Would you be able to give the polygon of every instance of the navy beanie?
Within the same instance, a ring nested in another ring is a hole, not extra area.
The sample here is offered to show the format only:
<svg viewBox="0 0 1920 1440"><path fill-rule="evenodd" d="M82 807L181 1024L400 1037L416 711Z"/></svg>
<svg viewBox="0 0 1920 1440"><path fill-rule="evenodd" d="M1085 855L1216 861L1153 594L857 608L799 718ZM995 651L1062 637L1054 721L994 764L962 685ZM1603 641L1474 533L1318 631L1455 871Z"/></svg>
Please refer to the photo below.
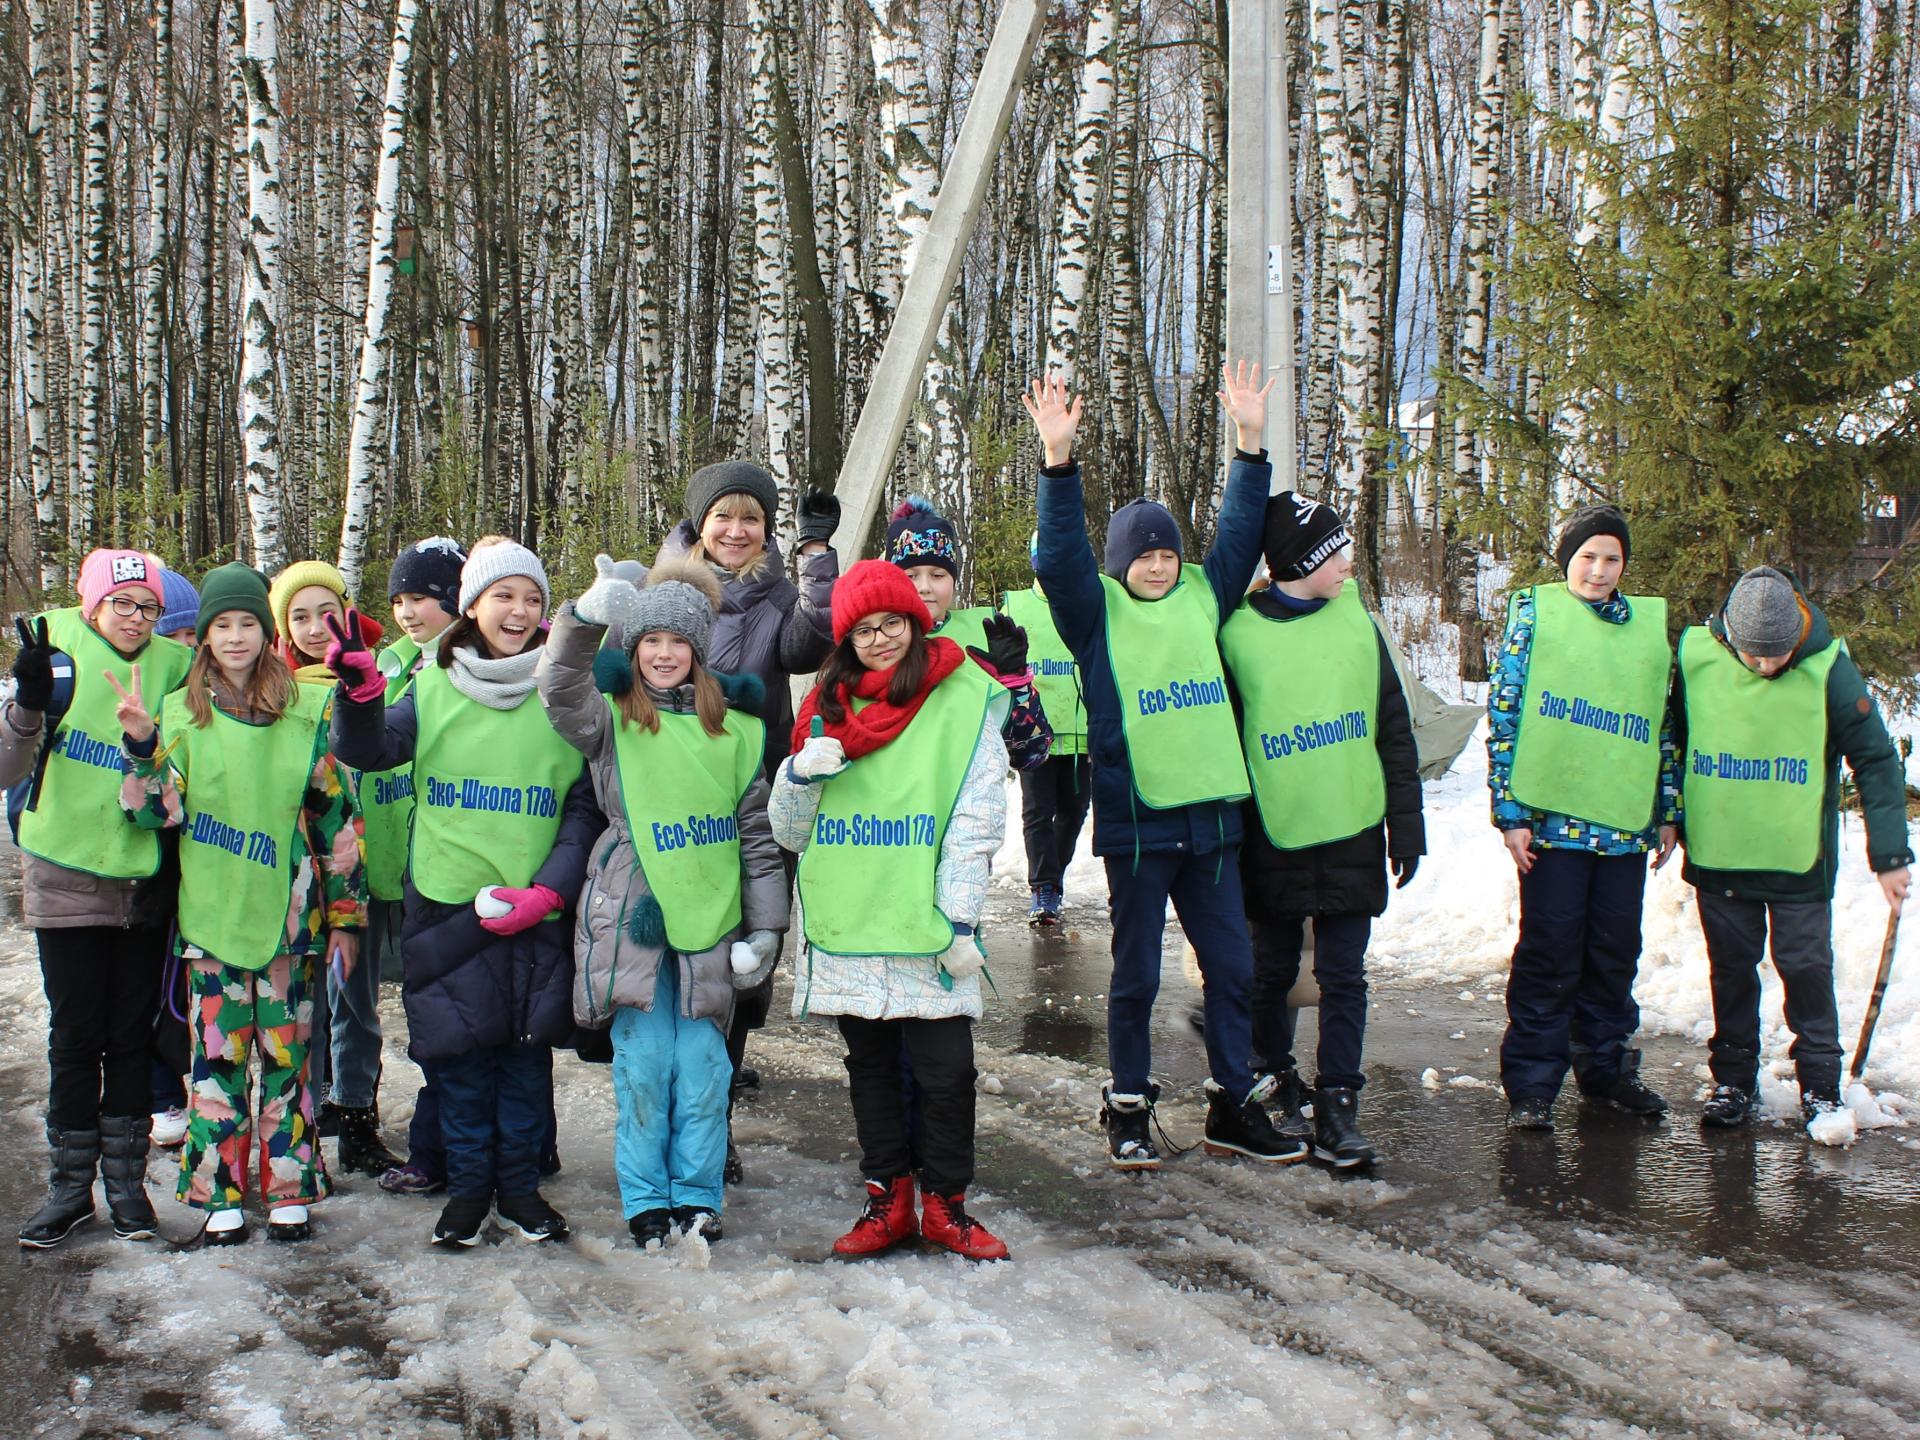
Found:
<svg viewBox="0 0 1920 1440"><path fill-rule="evenodd" d="M390 599L403 593L425 595L437 601L448 614L457 617L461 575L468 556L456 540L437 536L415 542L400 551L391 568L388 587Z"/></svg>
<svg viewBox="0 0 1920 1440"><path fill-rule="evenodd" d="M911 494L894 510L887 527L885 557L903 570L927 564L942 567L958 580L960 560L957 531L952 521L937 512L930 501L918 494Z"/></svg>
<svg viewBox="0 0 1920 1440"><path fill-rule="evenodd" d="M1123 583L1129 566L1141 555L1151 550L1168 549L1184 560L1181 532L1172 512L1157 502L1142 497L1122 507L1110 518L1106 541L1104 571L1112 578Z"/></svg>

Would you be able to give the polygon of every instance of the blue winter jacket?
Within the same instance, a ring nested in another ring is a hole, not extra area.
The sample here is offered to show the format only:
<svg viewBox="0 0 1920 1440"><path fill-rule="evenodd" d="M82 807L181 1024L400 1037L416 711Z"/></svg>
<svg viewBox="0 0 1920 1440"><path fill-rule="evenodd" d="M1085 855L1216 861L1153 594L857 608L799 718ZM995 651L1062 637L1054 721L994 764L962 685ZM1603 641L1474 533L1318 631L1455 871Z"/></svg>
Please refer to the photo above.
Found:
<svg viewBox="0 0 1920 1440"><path fill-rule="evenodd" d="M607 824L596 803L590 776L583 772L565 796L554 846L532 879L563 896L565 914L512 936L497 936L483 928L471 904L447 905L421 896L406 876L402 940L404 1005L409 1027L409 1053L416 1061L450 1058L484 1048L514 1044L544 1046L571 1045L575 1031L572 1005L574 908L585 878L590 848ZM412 763L418 723L411 693L390 708L378 697L364 704L352 701L338 688L332 723L333 752L345 763L367 771L384 771Z"/></svg>
<svg viewBox="0 0 1920 1440"><path fill-rule="evenodd" d="M1058 632L1079 665L1092 763L1093 849L1099 855L1176 852L1206 854L1241 842L1241 807L1236 803L1206 802L1163 810L1149 808L1134 786L1121 723L1121 705L1107 651L1105 605L1100 568L1087 534L1081 479L1076 463L1041 469L1038 485L1038 540L1033 569L1045 593ZM1217 629L1241 602L1260 560L1271 469L1263 454L1257 458L1237 454L1232 461L1213 542L1202 566L1218 605Z"/></svg>

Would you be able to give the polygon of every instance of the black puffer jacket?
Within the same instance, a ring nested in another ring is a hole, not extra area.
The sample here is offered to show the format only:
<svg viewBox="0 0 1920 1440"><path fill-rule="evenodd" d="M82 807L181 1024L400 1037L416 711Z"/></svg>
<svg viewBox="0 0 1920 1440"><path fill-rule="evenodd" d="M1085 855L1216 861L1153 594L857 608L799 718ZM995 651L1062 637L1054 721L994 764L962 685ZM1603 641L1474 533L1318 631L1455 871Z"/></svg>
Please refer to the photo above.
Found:
<svg viewBox="0 0 1920 1440"><path fill-rule="evenodd" d="M1279 851L1268 840L1252 801L1246 802L1242 870L1247 912L1252 919L1266 921L1313 915L1381 915L1388 903L1387 859L1417 857L1426 853L1417 749L1406 701L1383 637L1379 642L1380 687L1376 744L1387 784L1385 822L1348 839L1297 851ZM1264 617L1286 623L1305 613L1288 610L1264 593L1249 602Z"/></svg>

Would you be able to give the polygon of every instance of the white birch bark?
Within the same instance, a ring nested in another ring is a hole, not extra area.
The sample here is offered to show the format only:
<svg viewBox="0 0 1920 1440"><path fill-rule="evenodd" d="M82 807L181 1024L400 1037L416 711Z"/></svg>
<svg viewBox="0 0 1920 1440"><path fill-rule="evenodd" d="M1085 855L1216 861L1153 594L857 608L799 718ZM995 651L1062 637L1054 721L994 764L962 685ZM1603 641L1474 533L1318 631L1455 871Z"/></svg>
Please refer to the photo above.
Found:
<svg viewBox="0 0 1920 1440"><path fill-rule="evenodd" d="M348 460L348 472L338 564L350 595L358 593L376 484L387 450L389 376L392 344L388 329L395 275L394 237L401 170L405 154L414 36L421 0L398 0L386 84L367 263L366 302Z"/></svg>
<svg viewBox="0 0 1920 1440"><path fill-rule="evenodd" d="M636 361L635 390L641 461L640 483L643 494L655 494L668 468L664 358L664 317L659 295L659 252L654 220L658 195L659 77L665 50L662 19L651 0L623 0L620 37L622 95L627 125L630 202L629 222L634 348Z"/></svg>
<svg viewBox="0 0 1920 1440"><path fill-rule="evenodd" d="M27 61L29 92L23 161L26 181L21 198L21 348L29 469L34 504L42 595L58 592L65 584L66 568L60 558L58 496L55 486L49 430L47 358L45 179L49 166L48 91L52 68L48 55L48 21L44 0L24 0L27 29Z"/></svg>
<svg viewBox="0 0 1920 1440"><path fill-rule="evenodd" d="M850 33L845 0L829 0L827 46L826 137L832 165L832 215L839 279L845 294L855 343L846 356L850 379L865 375L881 344L879 317L861 265L860 209L853 158L854 104Z"/></svg>
<svg viewBox="0 0 1920 1440"><path fill-rule="evenodd" d="M1048 324L1046 370L1062 376L1072 385L1080 346L1081 310L1087 290L1102 170L1111 130L1116 88L1115 53L1117 22L1114 0L1094 0L1089 12L1075 105L1073 143L1058 232L1057 255Z"/></svg>
<svg viewBox="0 0 1920 1440"><path fill-rule="evenodd" d="M336 165L342 127L336 113L316 118L311 140L313 274L323 296L328 293L341 261L338 243L340 201ZM334 428L340 360L339 328L331 306L323 302L314 306L312 324L315 360L313 394L311 398L316 479L324 476L334 450ZM329 78L338 73L341 17L337 8L328 7L319 22L314 66L319 74Z"/></svg>
<svg viewBox="0 0 1920 1440"><path fill-rule="evenodd" d="M149 169L149 230L145 261L145 309L141 338L141 371L143 426L143 473L152 477L166 467L165 358L165 329L169 248L168 229L172 151L171 96L173 81L172 0L150 0L148 18L154 34L154 94Z"/></svg>
<svg viewBox="0 0 1920 1440"><path fill-rule="evenodd" d="M581 336L580 262L581 236L575 227L568 175L577 172L577 128L565 122L565 109L554 52L556 0L537 0L529 14L534 50L534 93L539 137L542 184L541 242L547 257L549 299L554 318L555 397L560 418L559 443L562 470L561 505L568 556L588 521L582 507L582 470L585 408L587 401L587 359Z"/></svg>
<svg viewBox="0 0 1920 1440"><path fill-rule="evenodd" d="M244 494L248 513L252 563L266 572L280 568L286 561L282 530L281 448L277 381L281 276L280 250L283 222L278 84L278 42L275 0L244 0L245 35L242 69L247 105L248 234L243 254L241 413Z"/></svg>
<svg viewBox="0 0 1920 1440"><path fill-rule="evenodd" d="M92 543L94 506L103 468L101 422L107 355L108 263L112 240L107 187L109 105L106 0L86 0L86 62L82 225L84 229L84 255L81 284L78 451L68 519L70 541L78 546Z"/></svg>
<svg viewBox="0 0 1920 1440"><path fill-rule="evenodd" d="M787 301L789 266L775 134L773 89L777 59L768 0L747 0L750 108L749 113L747 196L754 234L754 271L757 347L764 385L768 465L785 503L793 493L792 454L795 408L795 392ZM792 504L782 503L781 515L792 516ZM834 423L830 417L821 417L821 423Z"/></svg>
<svg viewBox="0 0 1920 1440"><path fill-rule="evenodd" d="M1460 328L1455 353L1455 369L1465 387L1485 383L1491 292L1490 268L1493 200L1499 177L1506 114L1507 34L1504 0L1480 0L1481 27L1475 104L1470 124L1470 147L1465 236L1462 253L1463 293ZM1463 416L1456 414L1453 421L1453 470L1457 486L1478 489L1480 477L1474 432Z"/></svg>

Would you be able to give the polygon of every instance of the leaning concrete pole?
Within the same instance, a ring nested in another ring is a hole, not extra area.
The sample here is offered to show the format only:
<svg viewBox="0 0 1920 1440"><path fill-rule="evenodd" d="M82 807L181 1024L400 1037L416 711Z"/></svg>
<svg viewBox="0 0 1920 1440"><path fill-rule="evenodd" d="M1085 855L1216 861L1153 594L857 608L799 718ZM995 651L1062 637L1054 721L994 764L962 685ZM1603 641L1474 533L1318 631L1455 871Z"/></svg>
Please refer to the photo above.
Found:
<svg viewBox="0 0 1920 1440"><path fill-rule="evenodd" d="M1268 448L1273 467L1273 493L1295 488L1297 473L1296 409L1297 383L1294 343L1292 221L1292 176L1288 153L1288 52L1284 0L1229 0L1226 359L1259 358L1267 374L1281 374L1269 405ZM1212 376L1196 377L1196 388L1211 389Z"/></svg>
<svg viewBox="0 0 1920 1440"><path fill-rule="evenodd" d="M1048 5L1047 0L1006 0L942 181L926 235L907 280L836 485L843 515L832 544L843 557L855 555L871 528L918 392L924 369L988 188L993 164L1004 141Z"/></svg>

